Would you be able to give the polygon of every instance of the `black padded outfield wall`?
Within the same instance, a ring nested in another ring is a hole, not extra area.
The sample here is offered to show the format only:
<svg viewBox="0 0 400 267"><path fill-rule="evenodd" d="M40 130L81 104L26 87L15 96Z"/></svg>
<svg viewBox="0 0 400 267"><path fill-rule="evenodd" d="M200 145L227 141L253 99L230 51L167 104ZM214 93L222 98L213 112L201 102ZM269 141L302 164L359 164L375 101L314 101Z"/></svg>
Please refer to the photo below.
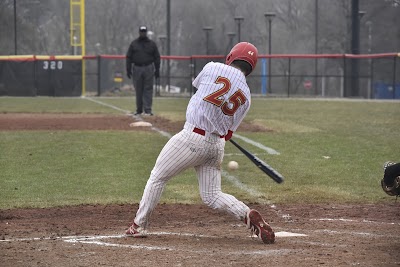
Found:
<svg viewBox="0 0 400 267"><path fill-rule="evenodd" d="M38 96L80 96L82 91L82 60L65 60L57 59L45 60L39 59L35 61L35 79Z"/></svg>
<svg viewBox="0 0 400 267"><path fill-rule="evenodd" d="M0 57L0 95L17 96L81 96L82 92L82 61L81 57L59 56L26 56L24 59L22 55L17 57L11 56L6 57Z"/></svg>
<svg viewBox="0 0 400 267"><path fill-rule="evenodd" d="M35 62L31 59L20 59L16 60L0 60L0 95L17 96L36 96L35 83L34 66Z"/></svg>

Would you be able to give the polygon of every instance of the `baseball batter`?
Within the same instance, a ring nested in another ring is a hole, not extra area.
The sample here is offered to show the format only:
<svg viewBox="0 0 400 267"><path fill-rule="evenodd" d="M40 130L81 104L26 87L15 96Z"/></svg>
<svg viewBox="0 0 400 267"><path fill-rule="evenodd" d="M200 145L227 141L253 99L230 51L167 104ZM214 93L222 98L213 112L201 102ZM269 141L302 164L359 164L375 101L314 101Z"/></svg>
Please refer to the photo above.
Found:
<svg viewBox="0 0 400 267"><path fill-rule="evenodd" d="M169 140L160 153L146 185L133 223L126 232L127 236L140 237L146 237L150 215L159 201L163 190L166 184L170 179L188 168L194 168L197 174L201 198L205 204L211 208L226 211L246 224L249 229L265 243L274 243L275 235L268 223L266 223L258 211L251 209L233 196L221 191L221 164L223 160L225 142L231 138L250 108L251 100L250 90L246 82L245 76L249 75L254 69L257 63L258 50L255 46L246 42L242 42L235 45L226 58L226 64L212 62L208 63L194 80L193 84L198 90L191 98L187 108L186 117L186 122L183 129Z"/></svg>

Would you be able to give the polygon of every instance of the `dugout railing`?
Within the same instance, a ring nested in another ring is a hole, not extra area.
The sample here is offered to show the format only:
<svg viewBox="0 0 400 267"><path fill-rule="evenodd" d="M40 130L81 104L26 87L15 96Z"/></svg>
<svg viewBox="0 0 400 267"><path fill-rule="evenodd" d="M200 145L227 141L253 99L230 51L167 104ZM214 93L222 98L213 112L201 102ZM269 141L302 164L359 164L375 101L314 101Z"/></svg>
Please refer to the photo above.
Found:
<svg viewBox="0 0 400 267"><path fill-rule="evenodd" d="M382 54L354 55L348 54L288 54L260 55L257 66L253 73L247 78L253 96L284 97L352 97L370 99L400 99L400 53L386 53ZM94 56L0 56L0 95L21 95L78 96L82 94L92 96L128 96L136 94L132 82L126 76L125 55L97 55ZM172 96L189 97L196 91L191 84L194 78L209 61L224 62L225 57L221 55L195 55L191 56L161 56L161 64L160 79L155 83L154 96ZM82 74L82 62L86 67Z"/></svg>

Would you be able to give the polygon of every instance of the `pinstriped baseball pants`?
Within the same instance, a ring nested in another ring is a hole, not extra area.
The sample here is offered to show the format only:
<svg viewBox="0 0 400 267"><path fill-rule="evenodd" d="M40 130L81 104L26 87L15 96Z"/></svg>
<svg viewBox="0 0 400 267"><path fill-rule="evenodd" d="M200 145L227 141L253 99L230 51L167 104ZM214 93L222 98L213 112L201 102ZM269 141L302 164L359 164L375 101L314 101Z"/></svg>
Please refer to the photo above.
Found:
<svg viewBox="0 0 400 267"><path fill-rule="evenodd" d="M141 227L146 228L152 212L159 201L164 188L167 182L172 178L188 168L195 168L197 174L201 198L206 205L214 209L226 211L238 219L243 220L249 208L245 204L234 197L221 191L221 164L223 159L224 153L225 140L218 135L207 133L203 136L193 132L194 126L188 123L185 123L184 129L169 140L160 153L146 185L144 191L134 222Z"/></svg>

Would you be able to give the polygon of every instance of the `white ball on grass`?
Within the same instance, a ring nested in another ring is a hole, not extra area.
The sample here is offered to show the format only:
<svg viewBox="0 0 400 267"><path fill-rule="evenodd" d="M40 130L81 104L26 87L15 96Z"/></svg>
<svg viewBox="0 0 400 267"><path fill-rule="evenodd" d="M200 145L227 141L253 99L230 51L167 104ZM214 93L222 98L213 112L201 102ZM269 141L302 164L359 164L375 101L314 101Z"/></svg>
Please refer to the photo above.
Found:
<svg viewBox="0 0 400 267"><path fill-rule="evenodd" d="M239 164L235 161L230 161L228 164L228 169L231 170L237 170L239 168Z"/></svg>

